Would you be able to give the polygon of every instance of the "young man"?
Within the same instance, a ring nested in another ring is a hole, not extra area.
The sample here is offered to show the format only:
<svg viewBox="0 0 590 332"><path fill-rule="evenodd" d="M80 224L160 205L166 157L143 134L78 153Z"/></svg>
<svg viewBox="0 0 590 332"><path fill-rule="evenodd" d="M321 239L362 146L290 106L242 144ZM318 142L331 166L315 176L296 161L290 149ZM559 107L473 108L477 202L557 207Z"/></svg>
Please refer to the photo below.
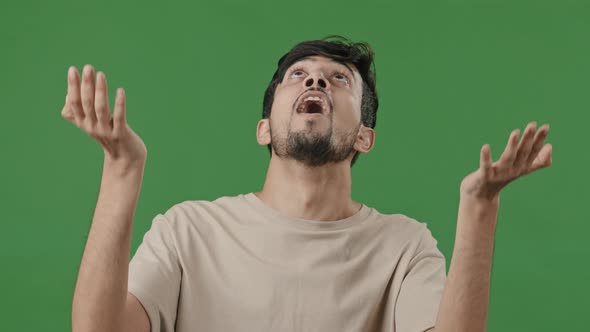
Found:
<svg viewBox="0 0 590 332"><path fill-rule="evenodd" d="M551 145L544 143L549 126L542 126L535 135L535 122L528 125L519 144L519 130L513 131L501 159L492 163L488 144L481 149L480 168L466 177L461 184L456 243L447 279L444 258L426 225L402 214L385 214L351 199L351 168L359 154L369 152L374 145L376 113L378 106L373 67L373 54L369 45L340 39L311 41L298 44L279 60L277 69L264 95L263 116L257 127L257 143L269 146L271 158L263 190L209 201L184 201L157 215L132 260L128 263L132 223L148 149L126 123L124 90L118 89L112 120L109 113L105 74L98 72L95 87L93 67L85 66L81 88L76 68L70 68L68 94L62 115L102 144L106 156L100 194L77 281L72 311L73 331L426 331L485 331L494 236L500 190L516 178L551 164Z"/></svg>

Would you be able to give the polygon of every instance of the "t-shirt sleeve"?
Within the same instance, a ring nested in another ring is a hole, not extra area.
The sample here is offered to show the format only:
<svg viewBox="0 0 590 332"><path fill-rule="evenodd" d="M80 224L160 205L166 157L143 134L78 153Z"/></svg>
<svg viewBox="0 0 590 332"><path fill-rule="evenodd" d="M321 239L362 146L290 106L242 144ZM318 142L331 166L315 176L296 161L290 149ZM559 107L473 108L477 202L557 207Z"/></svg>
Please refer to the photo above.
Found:
<svg viewBox="0 0 590 332"><path fill-rule="evenodd" d="M174 332L181 277L181 265L178 258L173 234L169 222L161 213L153 219L151 227L144 235L143 240L129 264L128 283L128 291L137 297L148 314L151 326L151 332Z"/></svg>
<svg viewBox="0 0 590 332"><path fill-rule="evenodd" d="M424 223L424 230L421 235L415 256L409 262L406 274L402 282L396 305L395 324L397 332L422 332L432 327L434 327L442 294L446 279L446 272L445 257L437 247L437 242L432 235Z"/></svg>

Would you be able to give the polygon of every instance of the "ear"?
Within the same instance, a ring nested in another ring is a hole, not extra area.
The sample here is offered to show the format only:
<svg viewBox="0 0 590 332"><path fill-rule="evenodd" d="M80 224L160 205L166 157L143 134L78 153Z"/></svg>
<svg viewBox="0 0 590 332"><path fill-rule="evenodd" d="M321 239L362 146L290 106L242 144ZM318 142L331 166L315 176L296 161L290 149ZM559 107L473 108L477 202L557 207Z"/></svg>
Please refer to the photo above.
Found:
<svg viewBox="0 0 590 332"><path fill-rule="evenodd" d="M354 147L359 153L367 153L373 148L375 139L375 133L374 129L365 126L361 124L361 126L357 135Z"/></svg>
<svg viewBox="0 0 590 332"><path fill-rule="evenodd" d="M270 122L269 124L270 119L266 118L264 119L259 120L257 127L257 141L259 145L267 145L271 143L270 126Z"/></svg>

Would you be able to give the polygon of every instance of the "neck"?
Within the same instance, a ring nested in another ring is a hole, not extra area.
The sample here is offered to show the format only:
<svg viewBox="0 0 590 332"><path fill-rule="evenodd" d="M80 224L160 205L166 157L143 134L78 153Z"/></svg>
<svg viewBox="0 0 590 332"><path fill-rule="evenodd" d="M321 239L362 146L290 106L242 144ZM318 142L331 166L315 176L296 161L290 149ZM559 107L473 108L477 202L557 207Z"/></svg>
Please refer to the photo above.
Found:
<svg viewBox="0 0 590 332"><path fill-rule="evenodd" d="M351 216L359 211L361 204L351 199L351 175L349 163L345 162L328 164L320 167L309 168L294 160L283 160L274 155L271 159L262 191L254 194L268 205L286 215L302 219L328 221L340 220Z"/></svg>

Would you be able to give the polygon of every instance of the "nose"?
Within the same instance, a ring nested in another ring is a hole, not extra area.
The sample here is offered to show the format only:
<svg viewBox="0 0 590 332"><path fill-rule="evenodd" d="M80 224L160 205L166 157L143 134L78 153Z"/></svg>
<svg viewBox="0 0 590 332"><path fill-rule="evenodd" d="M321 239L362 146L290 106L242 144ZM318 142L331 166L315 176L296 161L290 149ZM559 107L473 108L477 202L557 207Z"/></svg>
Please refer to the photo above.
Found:
<svg viewBox="0 0 590 332"><path fill-rule="evenodd" d="M315 87L319 87L323 89L327 89L328 88L328 84L326 80L321 76L318 74L311 74L304 82L305 86L308 88L313 87L315 84Z"/></svg>

